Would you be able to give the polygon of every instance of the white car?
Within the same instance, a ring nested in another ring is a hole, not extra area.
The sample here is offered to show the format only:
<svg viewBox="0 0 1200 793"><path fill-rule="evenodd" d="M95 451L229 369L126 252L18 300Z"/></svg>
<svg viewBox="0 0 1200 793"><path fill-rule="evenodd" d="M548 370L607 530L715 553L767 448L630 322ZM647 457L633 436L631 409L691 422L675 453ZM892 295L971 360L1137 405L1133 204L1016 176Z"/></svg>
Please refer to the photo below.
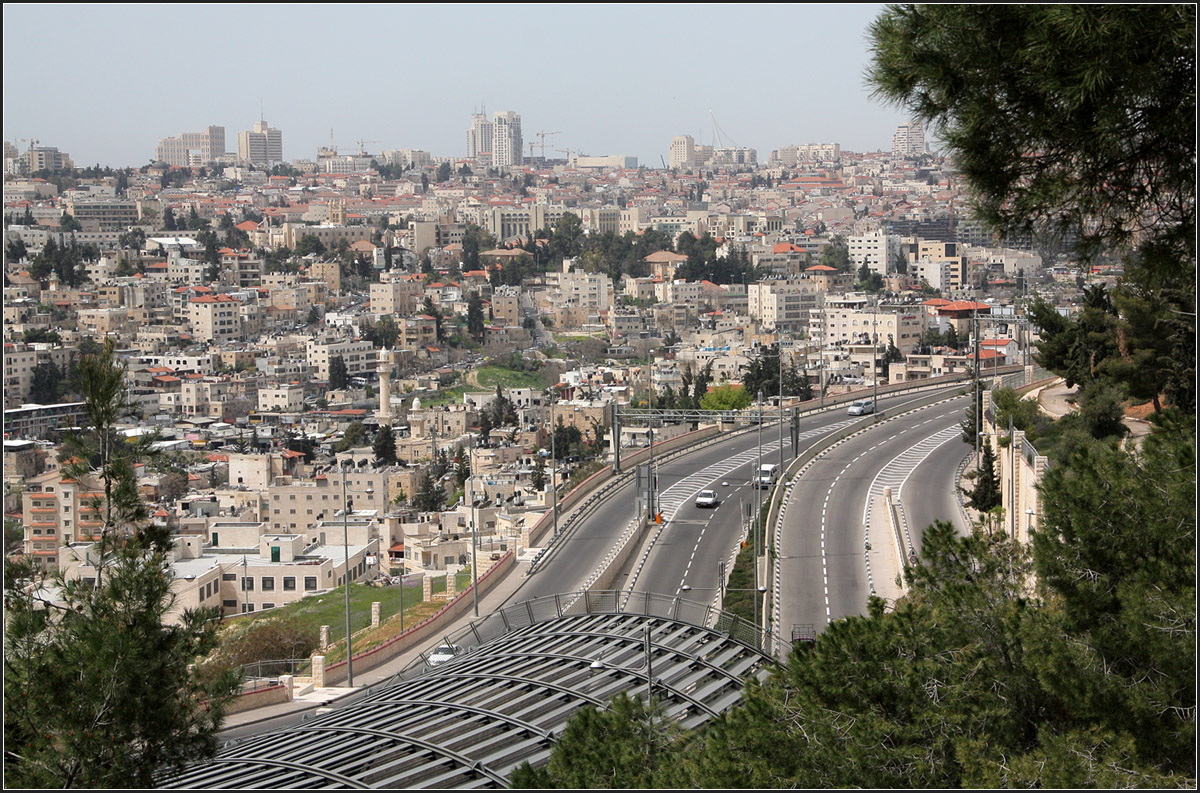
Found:
<svg viewBox="0 0 1200 793"><path fill-rule="evenodd" d="M875 407L873 401L869 400L861 400L851 404L848 409L848 415L855 416L871 414L875 413Z"/></svg>
<svg viewBox="0 0 1200 793"><path fill-rule="evenodd" d="M719 505L720 501L718 496L715 490L702 490L697 496L695 502L696 507L701 508L714 508Z"/></svg>
<svg viewBox="0 0 1200 793"><path fill-rule="evenodd" d="M463 650L461 646L448 644L444 644L437 647L429 654L427 662L429 666L435 666L445 663L462 654Z"/></svg>

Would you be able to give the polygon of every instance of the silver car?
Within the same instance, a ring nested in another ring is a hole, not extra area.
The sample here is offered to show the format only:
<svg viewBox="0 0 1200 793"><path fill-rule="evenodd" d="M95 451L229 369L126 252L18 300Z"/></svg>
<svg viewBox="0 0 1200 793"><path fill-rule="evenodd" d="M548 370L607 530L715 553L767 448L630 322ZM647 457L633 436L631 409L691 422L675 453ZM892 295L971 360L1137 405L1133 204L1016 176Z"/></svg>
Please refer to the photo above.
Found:
<svg viewBox="0 0 1200 793"><path fill-rule="evenodd" d="M848 415L855 416L871 414L875 413L875 406L873 401L869 400L861 400L851 404L848 409Z"/></svg>
<svg viewBox="0 0 1200 793"><path fill-rule="evenodd" d="M718 496L715 490L702 490L697 496L695 502L695 506L699 508L714 508L719 505L720 501Z"/></svg>
<svg viewBox="0 0 1200 793"><path fill-rule="evenodd" d="M463 650L460 646L451 644L438 645L429 655L427 662L429 666L436 666L447 662L462 654Z"/></svg>

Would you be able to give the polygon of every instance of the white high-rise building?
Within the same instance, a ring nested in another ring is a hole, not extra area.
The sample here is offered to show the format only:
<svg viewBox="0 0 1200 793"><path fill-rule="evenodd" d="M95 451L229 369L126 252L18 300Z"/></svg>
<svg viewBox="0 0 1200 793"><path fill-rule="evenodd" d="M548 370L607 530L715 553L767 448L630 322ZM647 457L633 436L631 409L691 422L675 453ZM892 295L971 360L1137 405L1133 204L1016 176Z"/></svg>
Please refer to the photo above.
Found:
<svg viewBox="0 0 1200 793"><path fill-rule="evenodd" d="M493 123L487 119L486 112L472 114L470 127L467 133L467 157L471 159L478 159L482 153L492 153L493 137Z"/></svg>
<svg viewBox="0 0 1200 793"><path fill-rule="evenodd" d="M673 138L670 147L669 163L671 168L691 168L695 162L695 150L694 139L689 135L677 136Z"/></svg>
<svg viewBox="0 0 1200 793"><path fill-rule="evenodd" d="M522 151L523 146L521 128L521 120L519 114L512 111L494 113L492 124L492 164L499 169L523 164Z"/></svg>
<svg viewBox="0 0 1200 793"><path fill-rule="evenodd" d="M261 120L255 123L252 130L239 133L238 138L238 157L241 161L259 165L269 165L282 162L282 134L280 130L268 127L267 122Z"/></svg>
<svg viewBox="0 0 1200 793"><path fill-rule="evenodd" d="M907 124L899 126L892 140L892 150L894 156L901 157L922 155L929 152L923 133L923 125L917 121L912 121Z"/></svg>

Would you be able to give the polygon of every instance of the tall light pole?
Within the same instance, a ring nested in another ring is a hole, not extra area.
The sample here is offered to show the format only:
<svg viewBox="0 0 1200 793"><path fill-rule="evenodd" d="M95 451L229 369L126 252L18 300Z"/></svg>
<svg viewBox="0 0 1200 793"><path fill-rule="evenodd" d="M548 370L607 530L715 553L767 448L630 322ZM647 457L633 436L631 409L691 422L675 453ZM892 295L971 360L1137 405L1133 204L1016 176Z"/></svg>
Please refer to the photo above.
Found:
<svg viewBox="0 0 1200 793"><path fill-rule="evenodd" d="M549 397L552 451L551 481L552 487L552 517L553 523L552 536L557 538L558 530L557 484L556 479L557 467L556 448L555 444L556 428L554 421L554 415L555 393L552 386Z"/></svg>
<svg viewBox="0 0 1200 793"><path fill-rule="evenodd" d="M346 465L344 461L341 467L343 529L345 602L345 615L347 658L347 687L353 687L351 616L350 601L350 560L348 548L348 516L351 504L348 494L348 489L346 483ZM363 493L369 495L375 491L369 484L367 488ZM401 587L401 596L403 596L403 587Z"/></svg>
<svg viewBox="0 0 1200 793"><path fill-rule="evenodd" d="M472 562L472 584L474 616L479 617L478 600L478 577L477 554L478 539L477 528L477 507L479 502L474 493L474 477L470 477L471 483L470 491L471 509L471 528L472 540L471 544Z"/></svg>
<svg viewBox="0 0 1200 793"><path fill-rule="evenodd" d="M656 482L654 465L653 438L653 388L652 373L654 357L654 351L652 347L649 351L649 363L647 371L648 397L648 422L649 456L648 460L649 480L649 504L651 517L657 522L656 495Z"/></svg>
<svg viewBox="0 0 1200 793"><path fill-rule="evenodd" d="M756 513L752 525L754 533L753 555L754 563L754 583L756 590L759 585L759 536L761 529L761 498L763 486L762 475L762 393L760 390L757 395L758 401L758 440L757 461L755 489L756 495ZM756 626L758 623L758 604L755 600L755 616Z"/></svg>
<svg viewBox="0 0 1200 793"><path fill-rule="evenodd" d="M873 395L872 406L873 412L878 410L878 378L879 374L878 355L878 336L877 331L878 295L876 295L873 307L872 338L873 374L872 378L873 382Z"/></svg>
<svg viewBox="0 0 1200 793"><path fill-rule="evenodd" d="M779 471L782 475L784 461L783 452L783 417L784 413L783 409L784 377L782 335L781 333L778 342L779 364L779 400L778 404L779 412L779 447L778 451L779 459Z"/></svg>

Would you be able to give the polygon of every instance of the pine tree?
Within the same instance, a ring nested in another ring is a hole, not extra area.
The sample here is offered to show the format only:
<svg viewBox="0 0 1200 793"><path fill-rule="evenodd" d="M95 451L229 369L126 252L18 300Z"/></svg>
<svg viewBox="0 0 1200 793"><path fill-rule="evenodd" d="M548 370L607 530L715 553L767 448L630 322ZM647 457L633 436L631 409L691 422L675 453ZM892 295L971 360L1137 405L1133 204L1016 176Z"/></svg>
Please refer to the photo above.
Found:
<svg viewBox="0 0 1200 793"><path fill-rule="evenodd" d="M377 433L373 445L375 461L376 465L391 465L397 462L395 435L390 425L384 424Z"/></svg>
<svg viewBox="0 0 1200 793"><path fill-rule="evenodd" d="M63 473L80 481L96 482L104 497L91 505L103 516L100 540L94 545L95 581L66 580L62 574L40 572L27 562L5 560L5 630L4 634L5 784L11 787L153 787L156 776L216 753L216 736L234 680L226 674L207 678L191 664L215 645L217 609L186 610L174 624L163 624L175 601L167 555L172 546L170 533L147 523L148 511L140 500L132 466L144 448L117 435L116 425L130 410L122 366L116 363L111 341L98 356L84 356L78 368L89 428L71 443Z"/></svg>
<svg viewBox="0 0 1200 793"><path fill-rule="evenodd" d="M995 455L989 442L982 442L981 457L976 483L970 494L972 508L984 514L1001 505L1001 495L999 475L996 469Z"/></svg>

